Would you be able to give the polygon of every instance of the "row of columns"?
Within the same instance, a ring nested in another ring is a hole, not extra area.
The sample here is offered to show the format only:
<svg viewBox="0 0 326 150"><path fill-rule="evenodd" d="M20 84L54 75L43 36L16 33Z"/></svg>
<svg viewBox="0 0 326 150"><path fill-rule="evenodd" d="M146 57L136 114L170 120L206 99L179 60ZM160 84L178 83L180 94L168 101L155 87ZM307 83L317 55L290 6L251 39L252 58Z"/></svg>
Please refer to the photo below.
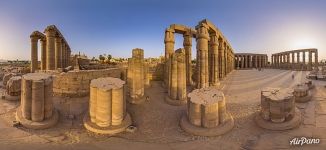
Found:
<svg viewBox="0 0 326 150"><path fill-rule="evenodd" d="M165 45L165 62L169 62L169 60L174 52L174 46L175 42L174 33L182 33L184 38L183 46L185 51L186 75L186 81L187 85L193 85L192 76L191 50L192 44L192 38L196 36L196 46L197 50L196 59L196 73L195 77L197 80L196 84L197 88L201 88L211 86L215 86L219 85L219 80L223 78L234 69L234 54L230 45L226 41L222 35L219 35L219 32L208 25L204 23L200 23L196 28L196 30L182 26L183 27L178 26L175 30L173 26L165 30L165 37L164 41ZM170 66L165 63L164 80L165 85L169 85L169 73L171 70Z"/></svg>
<svg viewBox="0 0 326 150"><path fill-rule="evenodd" d="M69 46L60 32L54 25L50 25L52 26L48 26L45 30L45 35L42 33L38 31L34 31L30 36L31 40L31 72L35 72L38 68L38 42L40 39L41 45L41 70L55 70L59 68L64 68L70 65L70 59L71 51Z"/></svg>
<svg viewBox="0 0 326 150"><path fill-rule="evenodd" d="M268 63L268 56L265 54L235 54L235 66L237 69L254 68L263 68L267 67Z"/></svg>
<svg viewBox="0 0 326 150"><path fill-rule="evenodd" d="M315 54L315 58L314 56L315 61L314 64L315 68L318 68L318 50L316 49L306 49L304 50L298 50L290 51L274 54L272 54L271 58L272 62L272 66L273 68L282 69L302 70L311 70L313 69L313 65L312 60L313 53ZM308 62L306 62L306 54L308 51ZM302 59L300 59L301 57L302 56ZM295 59L296 56L296 61Z"/></svg>

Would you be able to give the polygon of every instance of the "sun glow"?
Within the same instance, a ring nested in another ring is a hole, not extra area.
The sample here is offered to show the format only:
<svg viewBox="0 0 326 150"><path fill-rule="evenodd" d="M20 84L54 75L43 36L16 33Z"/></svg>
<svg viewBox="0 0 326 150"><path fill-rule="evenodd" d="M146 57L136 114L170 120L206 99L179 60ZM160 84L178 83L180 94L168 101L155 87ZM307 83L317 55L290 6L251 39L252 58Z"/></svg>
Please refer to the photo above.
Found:
<svg viewBox="0 0 326 150"><path fill-rule="evenodd" d="M314 39L310 38L302 38L298 39L293 42L293 46L291 46L295 49L299 49L310 48L317 48L317 43Z"/></svg>

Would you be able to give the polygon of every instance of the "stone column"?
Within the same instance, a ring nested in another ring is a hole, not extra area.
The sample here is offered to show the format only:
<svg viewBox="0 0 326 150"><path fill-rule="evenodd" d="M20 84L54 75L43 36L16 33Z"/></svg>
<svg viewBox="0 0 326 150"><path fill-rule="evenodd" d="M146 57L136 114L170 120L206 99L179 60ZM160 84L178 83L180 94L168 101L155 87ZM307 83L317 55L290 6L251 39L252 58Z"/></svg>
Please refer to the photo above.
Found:
<svg viewBox="0 0 326 150"><path fill-rule="evenodd" d="M46 70L46 62L47 58L46 49L46 42L45 38L44 38L40 40L41 42L41 70Z"/></svg>
<svg viewBox="0 0 326 150"><path fill-rule="evenodd" d="M167 63L170 57L174 52L174 43L175 45L174 30L172 29L168 29L170 28L166 29L165 33L165 37L164 41L165 45L165 59L164 76L164 85L168 86L167 85L169 84L169 80L168 78L170 69L168 67L169 65Z"/></svg>
<svg viewBox="0 0 326 150"><path fill-rule="evenodd" d="M218 36L213 34L210 37L210 47L209 51L210 55L209 54L210 59L210 63L209 61L210 67L210 79L212 79L208 82L210 82L210 86L218 86L220 84L219 81L219 68L218 53L219 55L218 49L219 45L218 40Z"/></svg>
<svg viewBox="0 0 326 150"><path fill-rule="evenodd" d="M144 62L144 86L147 88L151 86L149 76L149 63L148 62Z"/></svg>
<svg viewBox="0 0 326 150"><path fill-rule="evenodd" d="M239 68L243 69L244 67L244 56L240 55L241 61L241 67Z"/></svg>
<svg viewBox="0 0 326 150"><path fill-rule="evenodd" d="M292 57L291 68L293 71L295 69L294 65L296 64L294 63L295 61L295 56L294 58L295 53L293 52L291 52Z"/></svg>
<svg viewBox="0 0 326 150"><path fill-rule="evenodd" d="M54 70L55 68L55 40L54 42L55 36L55 32L56 32L54 28L52 26L48 26L45 30L46 35L46 39L47 43L46 45L47 53L46 51L47 57L47 65L46 69L49 70Z"/></svg>
<svg viewBox="0 0 326 150"><path fill-rule="evenodd" d="M231 115L227 112L225 102L225 98L223 92L213 87L209 87L207 88L197 89L188 94L189 98L187 104L187 115L184 115L180 121L180 125L182 129L189 133L196 135L203 136L215 136L223 134L231 130L234 125L234 121Z"/></svg>
<svg viewBox="0 0 326 150"><path fill-rule="evenodd" d="M300 52L297 52L297 63L296 64L297 68L296 66L297 70L301 70L300 65L301 64L300 59Z"/></svg>
<svg viewBox="0 0 326 150"><path fill-rule="evenodd" d="M89 113L86 114L84 118L84 125L86 129L93 132L101 134L114 134L119 133L125 131L126 128L131 125L131 119L130 115L126 111L126 104L124 92L124 86L125 82L117 78L108 77L104 78L92 79L90 86L90 98Z"/></svg>
<svg viewBox="0 0 326 150"><path fill-rule="evenodd" d="M197 34L196 38L197 42L197 54L198 54L196 66L197 70L197 88L202 88L207 87L209 86L209 82L208 63L208 44L209 36L208 31L206 26L202 25L200 25L197 29ZM222 62L222 66L224 66L226 64ZM224 62L224 55L222 55L223 60Z"/></svg>
<svg viewBox="0 0 326 150"><path fill-rule="evenodd" d="M226 46L224 52L225 52L224 57L225 55L224 59L225 58L224 62L225 60L224 65L224 73L223 71L224 77L225 77L227 73L228 67L228 46Z"/></svg>
<svg viewBox="0 0 326 150"><path fill-rule="evenodd" d="M187 32L183 35L184 39L183 44L185 51L186 70L186 77L187 85L191 85L193 84L192 79L192 64L191 62L192 58L191 54L192 50L191 51L192 45L192 36L190 32L191 31Z"/></svg>
<svg viewBox="0 0 326 150"><path fill-rule="evenodd" d="M33 34L30 36L31 40L31 72L36 72L34 71L38 69L38 37L35 35Z"/></svg>
<svg viewBox="0 0 326 150"><path fill-rule="evenodd" d="M288 53L286 54L287 58L287 69L290 69L290 53Z"/></svg>
<svg viewBox="0 0 326 150"><path fill-rule="evenodd" d="M312 51L311 50L307 51L309 52L308 58L309 56L308 63L308 68L307 68L310 72L312 69Z"/></svg>
<svg viewBox="0 0 326 150"><path fill-rule="evenodd" d="M179 49L175 51L175 52L170 58L170 65L171 71L168 73L170 73L171 81L170 85L168 87L168 96L165 97L166 102L171 105L181 105L186 104L186 73L185 50L183 49Z"/></svg>
<svg viewBox="0 0 326 150"><path fill-rule="evenodd" d="M306 70L306 66L305 53L307 52L303 51L303 70Z"/></svg>
<svg viewBox="0 0 326 150"><path fill-rule="evenodd" d="M219 39L219 78L222 79L224 78L224 73L223 75L224 69L224 63L225 65L224 58L224 50L225 46L223 40L221 39ZM242 58L244 59L243 56Z"/></svg>
<svg viewBox="0 0 326 150"><path fill-rule="evenodd" d="M59 68L63 68L62 65L62 46L61 41L62 41L61 37L57 36L55 38L55 69Z"/></svg>
<svg viewBox="0 0 326 150"><path fill-rule="evenodd" d="M66 42L65 44L64 40L62 40L62 44L61 44L62 46L61 51L62 49L61 53L62 65L63 68L66 68L67 67L66 62L65 56L66 46Z"/></svg>
<svg viewBox="0 0 326 150"><path fill-rule="evenodd" d="M249 55L249 68L252 68L252 55Z"/></svg>
<svg viewBox="0 0 326 150"><path fill-rule="evenodd" d="M16 114L16 118L24 127L34 129L44 129L53 126L57 123L58 119L58 112L54 109L52 100L53 86L53 81L52 76L44 73L30 73L23 76L22 77L21 105Z"/></svg>
<svg viewBox="0 0 326 150"><path fill-rule="evenodd" d="M127 81L129 90L129 102L133 104L137 104L141 103L145 100L144 97L144 51L141 49L140 49L137 48L132 50L132 58L129 58L128 61L128 74L127 72L128 77Z"/></svg>
<svg viewBox="0 0 326 150"><path fill-rule="evenodd" d="M256 115L255 120L258 126L259 126L266 129L275 130L285 130L294 128L300 125L301 119L301 115L300 111L296 108L295 104L295 100L293 94L293 89L285 88L284 89L278 88L266 88L262 90L261 95L261 109L260 113Z"/></svg>
<svg viewBox="0 0 326 150"><path fill-rule="evenodd" d="M70 66L71 64L71 58L70 60L71 56L71 49L68 49L66 59L66 66Z"/></svg>
<svg viewBox="0 0 326 150"><path fill-rule="evenodd" d="M315 68L319 69L318 68L318 62L319 64L318 59L318 50L316 48L315 53Z"/></svg>
<svg viewBox="0 0 326 150"><path fill-rule="evenodd" d="M240 57L236 56L236 64L237 70L239 67L239 58Z"/></svg>

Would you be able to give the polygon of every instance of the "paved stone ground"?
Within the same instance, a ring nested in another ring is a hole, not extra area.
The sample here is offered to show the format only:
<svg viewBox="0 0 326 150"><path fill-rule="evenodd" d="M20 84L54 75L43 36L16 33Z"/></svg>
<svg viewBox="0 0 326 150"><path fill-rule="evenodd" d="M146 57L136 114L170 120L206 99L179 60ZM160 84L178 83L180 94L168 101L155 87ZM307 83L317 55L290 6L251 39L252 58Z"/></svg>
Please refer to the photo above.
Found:
<svg viewBox="0 0 326 150"><path fill-rule="evenodd" d="M301 126L292 130L282 131L269 131L258 127L253 120L254 114L259 110L260 104L260 90L265 87L292 87L297 83L305 81L305 76L308 72L300 72L283 70L266 69L262 71L252 70L244 70L234 71L223 81L221 81L223 90L227 98L227 109L233 116L235 120L235 126L232 131L221 136L211 138L190 135L181 130L178 124L180 118L186 109L186 106L170 106L164 102L165 91L161 86L161 82L153 82L152 87L146 90L146 94L151 99L140 105L128 105L128 110L132 115L134 124L139 129L134 133L123 133L113 136L96 135L85 130L82 124L82 118L84 114L80 112L80 108L85 108L85 100L89 98L73 99L56 97L56 107L63 111L67 104L69 104L69 112L77 112L76 118L68 118L66 113L62 113L59 124L50 129L37 131L20 128L11 127L11 123L14 119L14 114L16 109L20 102L13 102L0 100L0 149L51 149L97 149L101 150L108 149L115 149L119 150L124 149L156 149L160 150L179 149L185 149L189 150L196 149L258 149L326 149L326 94L325 81L312 81L317 87L312 91L313 95L313 100L307 103L301 104L296 104L303 114ZM317 145L291 146L289 143L294 137L321 138L321 143ZM74 104L83 106L77 107L72 107ZM295 74L294 80L290 75ZM1 88L0 95L3 91Z"/></svg>

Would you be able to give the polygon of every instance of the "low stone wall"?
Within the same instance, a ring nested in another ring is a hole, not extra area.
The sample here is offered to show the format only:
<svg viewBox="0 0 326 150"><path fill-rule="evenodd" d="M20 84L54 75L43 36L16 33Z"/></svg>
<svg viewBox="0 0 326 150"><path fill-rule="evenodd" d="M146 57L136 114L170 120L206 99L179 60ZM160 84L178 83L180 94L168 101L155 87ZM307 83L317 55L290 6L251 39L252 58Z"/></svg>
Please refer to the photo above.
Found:
<svg viewBox="0 0 326 150"><path fill-rule="evenodd" d="M59 73L55 74L55 76L53 84L53 91L55 96L80 97L81 97L89 95L90 87L90 82L92 79L96 79L102 77L110 77L121 78L121 69L117 68L109 68L111 69L95 70L88 70L70 71L66 73Z"/></svg>

